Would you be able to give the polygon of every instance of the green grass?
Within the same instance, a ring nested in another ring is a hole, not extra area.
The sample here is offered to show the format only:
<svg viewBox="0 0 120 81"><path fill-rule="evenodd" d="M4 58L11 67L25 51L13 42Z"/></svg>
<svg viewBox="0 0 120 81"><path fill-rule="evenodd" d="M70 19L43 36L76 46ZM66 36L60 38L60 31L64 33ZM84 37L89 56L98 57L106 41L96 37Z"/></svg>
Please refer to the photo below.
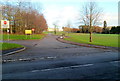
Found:
<svg viewBox="0 0 120 81"><path fill-rule="evenodd" d="M0 43L0 50L6 50L16 48L25 47L23 46L18 44L10 43Z"/></svg>
<svg viewBox="0 0 120 81"><path fill-rule="evenodd" d="M84 34L80 33L82 34L78 33L71 33L66 36L70 36L70 38L65 38L65 40L71 41L79 43L84 43L98 45L106 46L115 47L120 47L120 45L118 45L118 36L120 35L114 34L92 34L93 40L92 42L89 42L89 34Z"/></svg>
<svg viewBox="0 0 120 81"><path fill-rule="evenodd" d="M9 36L6 34L2 34L4 35L0 35L0 40L3 40L1 39L6 40L9 38L9 40L28 40L37 39L41 39L46 35L44 34L40 34L28 35L22 35L10 34Z"/></svg>

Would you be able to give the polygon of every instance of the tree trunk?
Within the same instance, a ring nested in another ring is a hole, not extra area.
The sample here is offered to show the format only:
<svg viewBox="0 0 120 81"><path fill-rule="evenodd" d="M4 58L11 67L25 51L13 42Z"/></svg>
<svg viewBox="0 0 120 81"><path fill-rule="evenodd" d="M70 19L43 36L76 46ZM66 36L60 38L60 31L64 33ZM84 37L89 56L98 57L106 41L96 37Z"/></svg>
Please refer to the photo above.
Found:
<svg viewBox="0 0 120 81"><path fill-rule="evenodd" d="M56 34L56 30L55 29L54 34Z"/></svg>
<svg viewBox="0 0 120 81"><path fill-rule="evenodd" d="M56 25L54 28L54 34L56 34Z"/></svg>
<svg viewBox="0 0 120 81"><path fill-rule="evenodd" d="M92 32L90 30L90 42L92 42Z"/></svg>

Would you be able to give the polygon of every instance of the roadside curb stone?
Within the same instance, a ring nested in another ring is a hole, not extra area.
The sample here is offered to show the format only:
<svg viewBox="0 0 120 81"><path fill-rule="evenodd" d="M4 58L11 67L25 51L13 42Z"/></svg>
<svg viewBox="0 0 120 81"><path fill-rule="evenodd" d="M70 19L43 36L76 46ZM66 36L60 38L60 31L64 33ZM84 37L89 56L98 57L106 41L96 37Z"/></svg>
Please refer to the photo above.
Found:
<svg viewBox="0 0 120 81"><path fill-rule="evenodd" d="M5 56L14 54L25 50L26 48L27 47L22 47L20 48L16 48L8 50L6 50L2 51L2 55Z"/></svg>

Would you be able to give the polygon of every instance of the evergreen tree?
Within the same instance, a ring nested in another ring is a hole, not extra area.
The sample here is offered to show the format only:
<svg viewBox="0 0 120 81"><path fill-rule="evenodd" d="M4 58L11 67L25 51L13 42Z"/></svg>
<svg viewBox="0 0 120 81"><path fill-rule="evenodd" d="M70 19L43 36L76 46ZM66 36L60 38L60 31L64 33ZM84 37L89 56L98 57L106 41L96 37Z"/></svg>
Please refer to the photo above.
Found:
<svg viewBox="0 0 120 81"><path fill-rule="evenodd" d="M107 22L105 21L104 20L103 29L102 33L107 34L108 32L107 28L106 30L107 26Z"/></svg>

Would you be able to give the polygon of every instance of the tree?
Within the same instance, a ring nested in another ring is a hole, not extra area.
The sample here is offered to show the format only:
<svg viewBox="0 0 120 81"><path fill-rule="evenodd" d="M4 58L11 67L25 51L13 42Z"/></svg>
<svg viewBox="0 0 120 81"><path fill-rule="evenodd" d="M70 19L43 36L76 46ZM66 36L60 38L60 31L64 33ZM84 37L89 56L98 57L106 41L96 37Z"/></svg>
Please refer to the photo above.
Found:
<svg viewBox="0 0 120 81"><path fill-rule="evenodd" d="M58 22L60 21L59 18L55 17L58 19L53 22L54 28L54 34L56 34L58 30Z"/></svg>
<svg viewBox="0 0 120 81"><path fill-rule="evenodd" d="M107 23L108 22L104 21L104 29L106 29L107 25Z"/></svg>
<svg viewBox="0 0 120 81"><path fill-rule="evenodd" d="M80 31L83 33L88 33L89 31L88 27L89 28L87 25L82 25L80 26L82 30Z"/></svg>
<svg viewBox="0 0 120 81"><path fill-rule="evenodd" d="M97 33L102 33L102 28L98 26L94 26L94 32Z"/></svg>
<svg viewBox="0 0 120 81"><path fill-rule="evenodd" d="M76 28L71 28L71 32L76 33L80 32L80 29Z"/></svg>
<svg viewBox="0 0 120 81"><path fill-rule="evenodd" d="M63 31L68 32L70 32L72 29L69 27L63 27Z"/></svg>
<svg viewBox="0 0 120 81"><path fill-rule="evenodd" d="M5 13L1 15L3 16L3 19L8 20L10 21L10 33L12 33L12 27L11 22L13 20L14 12L14 8L10 6L12 5L8 3L7 2L6 6L3 6L2 9L2 13Z"/></svg>
<svg viewBox="0 0 120 81"><path fill-rule="evenodd" d="M120 30L119 32L120 29L120 26L115 27L115 26L111 28L110 33L113 34L120 34Z"/></svg>
<svg viewBox="0 0 120 81"><path fill-rule="evenodd" d="M103 29L102 33L105 33L106 34L108 30L106 29L107 27L107 22L105 21L104 20Z"/></svg>
<svg viewBox="0 0 120 81"><path fill-rule="evenodd" d="M30 2L26 2L18 1L17 3L16 1L14 5L13 5L8 2L6 2L2 8L2 13L3 19L5 19L11 21L12 21L13 26L11 27L13 28L10 28L12 33L13 30L14 32L15 33L23 34L26 29L32 30L30 29L35 28L35 33L41 33L45 30L47 29L47 23L44 17L44 16L40 11L40 10L34 8L32 4ZM10 23L11 25L11 22Z"/></svg>
<svg viewBox="0 0 120 81"><path fill-rule="evenodd" d="M102 10L98 8L95 2L87 2L89 3L85 3L87 4L83 6L82 17L82 19L81 17L82 21L86 27L86 24L89 28L90 38L90 42L92 42L92 37L93 27L98 24L98 23L100 19L101 11Z"/></svg>

